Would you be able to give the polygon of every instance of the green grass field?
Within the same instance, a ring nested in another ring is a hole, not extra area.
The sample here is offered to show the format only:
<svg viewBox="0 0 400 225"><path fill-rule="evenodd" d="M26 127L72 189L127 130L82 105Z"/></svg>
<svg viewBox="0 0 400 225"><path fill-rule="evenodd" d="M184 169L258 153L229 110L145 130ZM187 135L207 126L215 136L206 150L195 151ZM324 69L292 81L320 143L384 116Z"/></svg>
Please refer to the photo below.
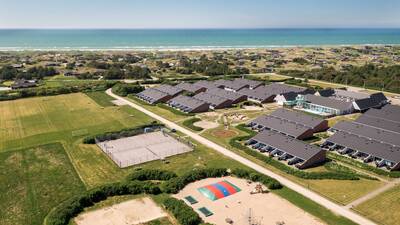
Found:
<svg viewBox="0 0 400 225"><path fill-rule="evenodd" d="M380 224L390 225L394 224L398 224L400 220L400 211L398 210L400 207L400 186L396 186L383 193L356 206L355 210L360 213L374 221Z"/></svg>
<svg viewBox="0 0 400 225"><path fill-rule="evenodd" d="M79 178L61 144L56 143L20 150L0 153L0 181L0 190L2 194L0 196L0 220L2 225L23 225L28 224L37 225L42 224L42 221L49 211L61 201L69 197L76 195L84 190L84 186Z"/></svg>
<svg viewBox="0 0 400 225"><path fill-rule="evenodd" d="M103 92L90 92L86 93L86 95L96 102L99 105L103 107L114 106L114 105L111 101L115 100L115 99Z"/></svg>
<svg viewBox="0 0 400 225"><path fill-rule="evenodd" d="M377 188L381 187L384 183L380 181L362 179L353 181L349 180L309 180L296 177L283 172L239 150L232 148L229 144L229 140L234 136L242 136L247 134L244 132L231 126L228 132L222 132L225 128L221 127L204 131L201 135L212 141L221 145L267 168L276 173L286 177L291 180L308 188L340 204L344 205L349 203ZM322 166L319 167L308 169L304 171L327 170ZM228 133L228 137L223 135Z"/></svg>

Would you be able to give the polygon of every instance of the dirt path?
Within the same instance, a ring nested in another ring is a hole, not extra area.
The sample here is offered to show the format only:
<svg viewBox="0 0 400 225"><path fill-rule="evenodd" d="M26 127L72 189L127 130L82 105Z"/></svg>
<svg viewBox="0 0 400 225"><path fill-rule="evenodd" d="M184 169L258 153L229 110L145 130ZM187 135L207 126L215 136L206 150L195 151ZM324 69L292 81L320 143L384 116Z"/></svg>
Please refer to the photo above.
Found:
<svg viewBox="0 0 400 225"><path fill-rule="evenodd" d="M350 203L345 206L346 208L350 209L380 194L390 189L399 184L400 184L400 179L396 179L377 189L360 198L359 198L354 201Z"/></svg>
<svg viewBox="0 0 400 225"><path fill-rule="evenodd" d="M112 93L111 89L109 89L105 92L109 95L117 99L121 100L125 100L127 104L134 108L163 123L170 128L175 129L189 136L202 144L219 152L224 155L241 163L261 173L271 177L279 181L283 185L314 201L337 214L347 218L357 223L365 225L371 225L375 223L367 219L347 208L339 205L300 185L295 183L284 177L274 173L271 171L239 155L207 139L162 117L130 101L124 98L119 96Z"/></svg>

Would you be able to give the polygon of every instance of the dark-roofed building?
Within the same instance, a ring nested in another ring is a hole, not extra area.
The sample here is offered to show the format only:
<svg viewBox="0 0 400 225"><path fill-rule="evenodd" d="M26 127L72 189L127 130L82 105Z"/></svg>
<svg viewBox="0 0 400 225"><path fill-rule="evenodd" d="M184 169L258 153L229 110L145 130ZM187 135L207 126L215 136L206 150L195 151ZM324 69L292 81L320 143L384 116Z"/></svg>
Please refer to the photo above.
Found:
<svg viewBox="0 0 400 225"><path fill-rule="evenodd" d="M239 92L233 92L222 89L216 88L212 89L210 89L205 92L215 95L231 100L232 104L236 104L241 102L247 100L247 96Z"/></svg>
<svg viewBox="0 0 400 225"><path fill-rule="evenodd" d="M328 129L328 121L320 118L305 114L305 113L295 111L282 108L279 108L270 114L270 116L271 116L299 124L300 124L307 127L312 128L314 133L324 131Z"/></svg>
<svg viewBox="0 0 400 225"><path fill-rule="evenodd" d="M375 108L380 107L387 103L388 101L386 97L381 92L372 94L371 95L366 93L349 91L341 89L324 89L326 90L321 90L316 92L315 94L316 96L327 97L338 100L346 102L352 102L355 110L363 112L364 111L370 108Z"/></svg>
<svg viewBox="0 0 400 225"><path fill-rule="evenodd" d="M237 92L247 96L247 100L258 103L264 103L273 102L274 99L276 95L274 95L276 94L268 91L269 90L264 89L264 86L262 86L256 89L250 89L246 88L239 90L241 91Z"/></svg>
<svg viewBox="0 0 400 225"><path fill-rule="evenodd" d="M252 148L264 153L269 153L270 156L279 158L277 160L287 161L288 165L294 165L300 169L305 169L323 163L326 159L326 151L320 148L303 142L295 139L288 136L283 135L273 131L262 131L254 137L250 139L247 143Z"/></svg>
<svg viewBox="0 0 400 225"><path fill-rule="evenodd" d="M285 93L277 95L276 96L274 99L278 104L278 105L282 105L291 106L296 105L296 99L298 94L294 92L288 92L286 93Z"/></svg>
<svg viewBox="0 0 400 225"><path fill-rule="evenodd" d="M298 87L285 84L277 83L273 83L265 86L266 88L272 90L270 91L276 94L276 95L290 92L294 92L300 94L309 93L309 90L306 88L302 87Z"/></svg>
<svg viewBox="0 0 400 225"><path fill-rule="evenodd" d="M189 113L197 113L204 112L208 111L209 107L210 104L203 101L188 96L180 95L168 101L167 104L172 107L184 112Z"/></svg>
<svg viewBox="0 0 400 225"><path fill-rule="evenodd" d="M168 94L152 88L149 88L135 95L138 97L138 98L149 103L149 104L153 104L162 103L166 102L172 98L169 94Z"/></svg>
<svg viewBox="0 0 400 225"><path fill-rule="evenodd" d="M162 85L158 86L153 88L153 89L163 92L167 94L172 98L182 93L183 91L184 90L177 87L165 84Z"/></svg>
<svg viewBox="0 0 400 225"><path fill-rule="evenodd" d="M241 78L236 78L235 77L234 82L237 82L242 83L248 85L248 88L251 89L255 89L261 86L262 86L263 83L260 81L252 80Z"/></svg>
<svg viewBox="0 0 400 225"><path fill-rule="evenodd" d="M195 85L196 84L193 84L185 82L181 82L174 87L176 87L190 93L197 94L201 92L203 92L207 90L207 88Z"/></svg>
<svg viewBox="0 0 400 225"><path fill-rule="evenodd" d="M286 120L281 119L273 116L264 115L259 117L247 124L250 127L255 130L261 131L268 130L272 130L291 137L303 140L304 139L309 138L313 136L313 130L311 127L307 127L301 124Z"/></svg>
<svg viewBox="0 0 400 225"><path fill-rule="evenodd" d="M221 87L228 91L236 92L244 88L249 88L249 84L240 82L238 81L236 82L231 80L227 80L219 79L221 80L216 80L214 83L220 87Z"/></svg>
<svg viewBox="0 0 400 225"><path fill-rule="evenodd" d="M381 129L390 131L398 133L400 133L400 123L382 118L375 117L371 117L364 114L362 115L353 122L357 123L362 124L372 127L376 127Z"/></svg>
<svg viewBox="0 0 400 225"><path fill-rule="evenodd" d="M203 101L209 104L209 108L212 109L218 109L227 108L231 106L232 104L231 100L215 95L206 92L202 92L198 94L192 97L194 98Z"/></svg>
<svg viewBox="0 0 400 225"><path fill-rule="evenodd" d="M364 115L371 117L379 118L398 123L400 123L400 106L391 105L387 105L379 109L371 109L364 113Z"/></svg>
<svg viewBox="0 0 400 225"><path fill-rule="evenodd" d="M354 109L352 102L345 102L340 100L324 97L314 95L310 94L304 95L298 95L296 99L297 103L296 104L296 108L301 110L320 115L324 116L341 115L352 113Z"/></svg>
<svg viewBox="0 0 400 225"><path fill-rule="evenodd" d="M11 85L11 89L15 89L28 88L35 87L37 86L37 82L36 80L32 80L18 79L20 80L15 80L13 84Z"/></svg>
<svg viewBox="0 0 400 225"><path fill-rule="evenodd" d="M201 80L196 82L195 81L194 85L205 88L208 90L208 89L221 88L222 86L215 83L215 82L203 80Z"/></svg>
<svg viewBox="0 0 400 225"><path fill-rule="evenodd" d="M395 132L390 131L381 129L380 128L368 126L363 124L346 121L340 121L330 128L329 131L334 133L339 131L347 133L352 134L369 139L370 139L383 143L400 147L400 134Z"/></svg>
<svg viewBox="0 0 400 225"><path fill-rule="evenodd" d="M361 160L365 163L374 163L378 167L385 167L390 170L400 170L400 147L387 144L379 142L378 141L362 137L358 135L352 134L345 132L339 131L327 139L325 143L321 146L333 151L338 151L340 154L345 155Z"/></svg>

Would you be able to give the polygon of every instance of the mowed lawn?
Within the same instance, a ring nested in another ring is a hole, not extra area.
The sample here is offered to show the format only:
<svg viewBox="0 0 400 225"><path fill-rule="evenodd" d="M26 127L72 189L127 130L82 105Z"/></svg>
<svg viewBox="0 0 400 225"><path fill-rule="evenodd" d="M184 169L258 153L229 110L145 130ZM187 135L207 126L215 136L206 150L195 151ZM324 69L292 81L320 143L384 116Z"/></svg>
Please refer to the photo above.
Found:
<svg viewBox="0 0 400 225"><path fill-rule="evenodd" d="M5 225L39 225L50 210L60 202L65 199L80 193L86 189L74 169L63 147L60 143L55 143L16 151L12 151L0 153L0 189L1 193L0 198L0 224Z"/></svg>
<svg viewBox="0 0 400 225"><path fill-rule="evenodd" d="M370 219L375 221L380 224L391 225L395 224L399 224L400 218L400 188L398 185L393 188L383 193L356 206L354 209Z"/></svg>
<svg viewBox="0 0 400 225"><path fill-rule="evenodd" d="M91 98L82 93L46 97L30 98L12 101L0 102L0 152L10 151L32 147L49 143L62 142L76 169L85 184L89 187L108 182L114 181L120 177L120 170L109 163L109 159L95 146L86 146L81 144L84 136L96 134L144 124L153 121L150 117L130 107L126 106L119 107L115 106L103 107ZM94 98L97 99L105 99L102 93L97 93Z"/></svg>

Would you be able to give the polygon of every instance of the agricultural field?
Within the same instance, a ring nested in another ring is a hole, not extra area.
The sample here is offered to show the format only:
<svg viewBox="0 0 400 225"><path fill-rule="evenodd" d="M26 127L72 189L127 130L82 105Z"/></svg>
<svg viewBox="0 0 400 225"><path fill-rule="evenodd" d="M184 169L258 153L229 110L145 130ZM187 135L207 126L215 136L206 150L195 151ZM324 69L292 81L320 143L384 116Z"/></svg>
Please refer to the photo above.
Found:
<svg viewBox="0 0 400 225"><path fill-rule="evenodd" d="M292 180L340 204L345 205L380 187L385 184L381 181L363 179L357 180L314 180L302 179L285 173L239 150L232 148L229 144L229 142L233 137L246 135L246 133L232 126L226 129L222 126L204 131L201 135L208 139L237 153L275 172ZM308 169L304 171L323 171L327 170L322 166Z"/></svg>
<svg viewBox="0 0 400 225"><path fill-rule="evenodd" d="M399 197L400 193L400 187L397 185L389 190L356 206L354 210L375 221L378 223L387 225L392 224L397 224L400 219L400 211L398 210L400 207L400 201Z"/></svg>
<svg viewBox="0 0 400 225"><path fill-rule="evenodd" d="M2 225L30 224L35 225L41 225L42 221L52 207L56 206L60 201L80 193L86 189L74 169L63 147L60 143L57 143L28 148L22 150L5 152L0 153L0 181L0 190L2 194L0 196L0 220Z"/></svg>

